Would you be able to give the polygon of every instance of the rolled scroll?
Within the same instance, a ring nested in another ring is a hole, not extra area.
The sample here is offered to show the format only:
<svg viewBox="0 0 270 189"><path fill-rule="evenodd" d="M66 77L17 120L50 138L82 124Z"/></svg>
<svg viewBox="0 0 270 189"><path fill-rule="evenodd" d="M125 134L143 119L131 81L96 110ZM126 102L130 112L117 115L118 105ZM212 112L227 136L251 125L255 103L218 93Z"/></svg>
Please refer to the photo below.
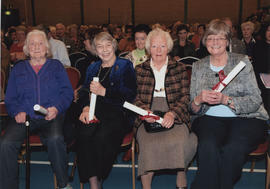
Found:
<svg viewBox="0 0 270 189"><path fill-rule="evenodd" d="M91 93L90 105L89 116L89 121L90 121L94 119L95 107L96 103L96 99L97 95L93 93ZM99 78L98 77L94 77L93 80L94 81L98 82L99 80Z"/></svg>
<svg viewBox="0 0 270 189"><path fill-rule="evenodd" d="M154 114L150 113L149 112L145 110L130 103L126 102L123 104L123 107L132 111L142 116L149 116L147 115L152 116L158 117L160 118L156 120L156 122L161 124L163 120L163 118L161 118L158 116Z"/></svg>
<svg viewBox="0 0 270 189"><path fill-rule="evenodd" d="M221 92L236 76L246 65L243 61L240 61L226 77L216 85L215 86L213 89L214 90L217 92Z"/></svg>
<svg viewBox="0 0 270 189"><path fill-rule="evenodd" d="M34 110L35 111L36 111L44 115L47 115L48 114L48 110L45 108L38 104L36 104L36 106L35 104L33 108Z"/></svg>

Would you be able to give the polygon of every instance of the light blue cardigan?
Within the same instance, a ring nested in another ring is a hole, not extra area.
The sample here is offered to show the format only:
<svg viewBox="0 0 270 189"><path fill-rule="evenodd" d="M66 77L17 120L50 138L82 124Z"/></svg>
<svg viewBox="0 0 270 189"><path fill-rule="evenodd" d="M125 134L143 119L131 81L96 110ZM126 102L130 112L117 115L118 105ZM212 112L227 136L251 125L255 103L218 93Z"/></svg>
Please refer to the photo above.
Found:
<svg viewBox="0 0 270 189"><path fill-rule="evenodd" d="M228 61L227 65L223 69L226 76L241 60L247 64L244 68L225 88L222 92L224 94L231 97L233 101L235 109L232 111L239 117L256 118L260 119L265 120L269 119L267 112L264 108L262 100L255 76L252 65L247 56L228 52ZM189 107L192 113L194 113L191 108L191 103L198 94L203 90L211 90L214 85L219 82L219 77L216 76L216 72L212 71L210 67L210 56L208 56L203 59L193 63L192 72L190 91L190 102ZM204 115L207 110L209 109L209 105L203 104L200 110L196 113L195 117Z"/></svg>

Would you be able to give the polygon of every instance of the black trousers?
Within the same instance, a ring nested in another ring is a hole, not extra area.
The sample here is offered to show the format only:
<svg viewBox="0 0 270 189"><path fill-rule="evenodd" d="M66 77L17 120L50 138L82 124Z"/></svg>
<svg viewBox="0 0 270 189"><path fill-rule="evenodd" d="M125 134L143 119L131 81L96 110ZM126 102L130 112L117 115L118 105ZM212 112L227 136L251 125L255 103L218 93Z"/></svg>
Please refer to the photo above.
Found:
<svg viewBox="0 0 270 189"><path fill-rule="evenodd" d="M233 189L233 186L241 176L243 166L245 163L249 153L250 153L256 149L258 145L264 141L266 137L266 121L253 118L225 118L209 116L203 116L194 120L192 127L192 130L198 135L198 143L197 156L198 170L195 179L192 184L191 189Z"/></svg>

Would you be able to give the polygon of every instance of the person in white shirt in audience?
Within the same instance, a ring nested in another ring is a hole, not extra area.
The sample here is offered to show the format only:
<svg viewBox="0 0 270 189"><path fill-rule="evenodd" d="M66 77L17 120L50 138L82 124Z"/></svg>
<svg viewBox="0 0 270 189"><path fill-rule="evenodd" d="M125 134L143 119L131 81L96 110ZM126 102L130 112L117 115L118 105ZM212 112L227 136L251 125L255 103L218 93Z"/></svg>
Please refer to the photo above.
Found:
<svg viewBox="0 0 270 189"><path fill-rule="evenodd" d="M58 60L65 66L71 66L71 64L68 53L67 49L64 43L61 41L53 38L50 30L49 27L44 27L43 29L45 32L48 38L49 43L51 47L52 57L53 59L57 59Z"/></svg>

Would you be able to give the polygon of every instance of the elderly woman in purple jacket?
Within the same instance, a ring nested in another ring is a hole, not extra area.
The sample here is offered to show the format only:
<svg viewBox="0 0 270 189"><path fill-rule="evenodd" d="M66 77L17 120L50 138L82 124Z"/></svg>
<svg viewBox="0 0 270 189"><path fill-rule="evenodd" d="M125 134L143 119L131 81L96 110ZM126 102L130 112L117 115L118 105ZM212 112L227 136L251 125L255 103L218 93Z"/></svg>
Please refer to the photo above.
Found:
<svg viewBox="0 0 270 189"><path fill-rule="evenodd" d="M25 123L28 114L30 125L30 131L36 130L40 136L43 142L48 148L48 157L51 162L54 173L55 172L59 188L71 188L68 184L66 147L63 136L63 123L65 111L69 106L73 98L73 91L66 72L61 63L57 60L47 58L50 54L49 45L45 33L38 30L34 30L27 34L26 42L24 46L24 52L29 58L29 59L18 62L11 71L6 93L5 104L9 115L12 119L7 126L5 133L0 139L0 188L13 189L18 188L18 170L17 159L19 150L26 136ZM34 112L33 107L36 103L46 108L48 113L44 116Z"/></svg>
<svg viewBox="0 0 270 189"><path fill-rule="evenodd" d="M94 52L98 55L101 60L90 65L87 70L85 83L79 93L79 99L78 103L81 104L82 110L81 114L79 118L82 124L79 124L78 131L77 144L78 169L81 182L89 182L92 189L100 189L102 182L107 178L109 174L123 139L127 125L127 117L122 106L125 101L133 102L136 94L136 80L133 65L129 60L116 57L115 52L117 49L117 42L108 32L101 32L95 36L92 45ZM100 122L96 125L89 125L89 92L97 95L97 98L95 112L95 117ZM93 80L94 76L99 78L99 82Z"/></svg>

